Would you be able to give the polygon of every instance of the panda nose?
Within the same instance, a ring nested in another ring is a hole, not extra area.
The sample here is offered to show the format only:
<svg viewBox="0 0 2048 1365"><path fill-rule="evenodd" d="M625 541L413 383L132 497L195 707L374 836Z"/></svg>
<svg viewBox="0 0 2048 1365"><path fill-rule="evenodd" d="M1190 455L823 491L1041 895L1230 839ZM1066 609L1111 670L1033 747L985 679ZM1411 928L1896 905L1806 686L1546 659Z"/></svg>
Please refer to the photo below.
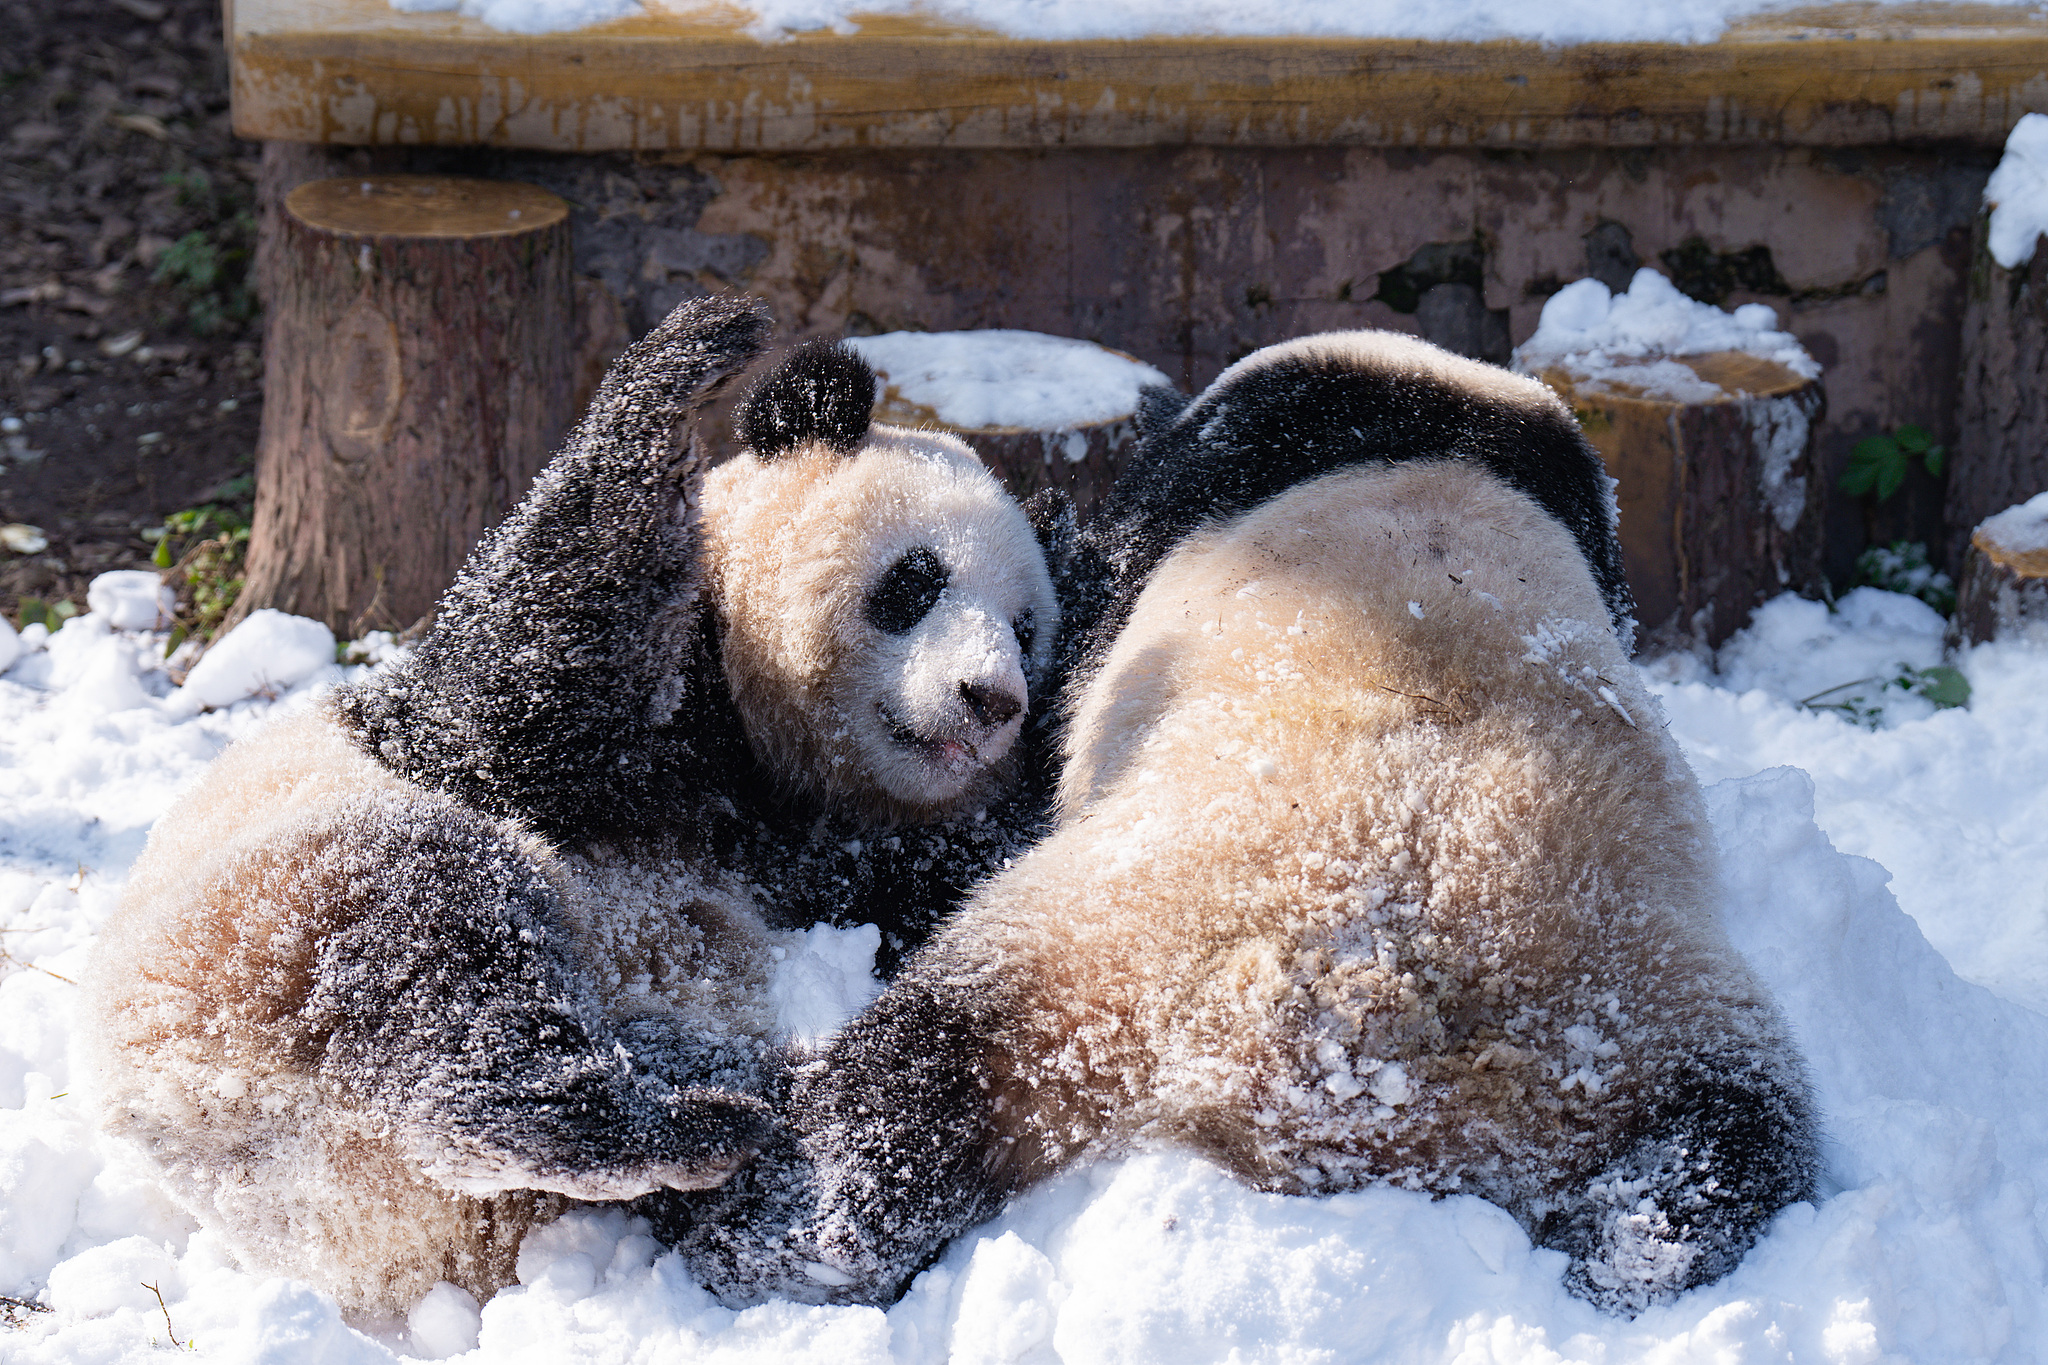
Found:
<svg viewBox="0 0 2048 1365"><path fill-rule="evenodd" d="M960 695L975 718L984 726L997 727L1006 723L1023 709L1023 701L1008 691L989 685L963 681L959 683Z"/></svg>

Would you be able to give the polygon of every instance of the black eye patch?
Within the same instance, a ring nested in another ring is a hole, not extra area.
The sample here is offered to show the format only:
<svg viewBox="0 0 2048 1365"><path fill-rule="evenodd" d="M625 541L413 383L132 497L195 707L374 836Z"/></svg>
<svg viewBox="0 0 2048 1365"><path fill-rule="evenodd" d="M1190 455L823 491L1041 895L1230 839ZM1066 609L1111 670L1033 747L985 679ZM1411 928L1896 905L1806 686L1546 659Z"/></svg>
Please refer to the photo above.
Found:
<svg viewBox="0 0 2048 1365"><path fill-rule="evenodd" d="M903 555L882 576L868 594L864 607L864 616L873 627L887 634L901 634L915 627L935 605L949 581L949 570L930 548L918 547Z"/></svg>
<svg viewBox="0 0 2048 1365"><path fill-rule="evenodd" d="M1029 657L1036 637L1035 614L1027 608L1017 619L1013 626L1013 630L1022 654Z"/></svg>

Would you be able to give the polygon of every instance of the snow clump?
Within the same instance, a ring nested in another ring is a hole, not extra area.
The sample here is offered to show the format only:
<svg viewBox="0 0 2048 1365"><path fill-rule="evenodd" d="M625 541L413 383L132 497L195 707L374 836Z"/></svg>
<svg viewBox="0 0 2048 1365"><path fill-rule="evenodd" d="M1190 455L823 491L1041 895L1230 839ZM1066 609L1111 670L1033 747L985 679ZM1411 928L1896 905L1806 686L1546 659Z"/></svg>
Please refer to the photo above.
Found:
<svg viewBox="0 0 2048 1365"><path fill-rule="evenodd" d="M1767 304L1750 303L1728 311L1689 298L1659 272L1647 267L1638 270L1625 294L1615 295L1596 278L1579 279L1560 290L1543 305L1537 331L1513 353L1512 367L1532 376L1547 368L1561 368L1596 392L1617 381L1644 393L1686 403L1714 401L1725 396L1722 388L1705 380L1674 358L1733 350L1779 363L1803 378L1817 378L1821 367L1790 333L1778 330L1777 312Z"/></svg>
<svg viewBox="0 0 2048 1365"><path fill-rule="evenodd" d="M2001 160L1985 186L1984 203L1991 211L1988 232L1988 248L1999 265L2011 271L2030 260L2039 237L2048 231L2048 114L2028 113L2019 120L2008 137Z"/></svg>

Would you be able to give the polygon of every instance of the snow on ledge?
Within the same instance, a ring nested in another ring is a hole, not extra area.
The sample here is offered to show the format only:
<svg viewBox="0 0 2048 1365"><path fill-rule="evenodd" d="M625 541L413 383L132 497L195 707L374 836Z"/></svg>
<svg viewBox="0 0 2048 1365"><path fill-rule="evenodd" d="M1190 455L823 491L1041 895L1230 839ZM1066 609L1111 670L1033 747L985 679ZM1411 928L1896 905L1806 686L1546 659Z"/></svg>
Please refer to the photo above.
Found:
<svg viewBox="0 0 2048 1365"><path fill-rule="evenodd" d="M1026 40L1052 41L1180 36L1281 36L1377 38L1481 42L1514 39L1559 45L1599 42L1709 43L1719 39L1733 22L1798 6L1785 0L1561 0L1538 6L1515 0L1446 0L1425 6L1394 0L758 0L742 9L751 19L744 31L765 42L801 32L857 32L856 16L915 15ZM715 12L714 6L682 0L423 0L389 0L401 12L457 11L502 31L533 34L574 30L650 12L695 16ZM1876 0L1881 7L1917 0Z"/></svg>

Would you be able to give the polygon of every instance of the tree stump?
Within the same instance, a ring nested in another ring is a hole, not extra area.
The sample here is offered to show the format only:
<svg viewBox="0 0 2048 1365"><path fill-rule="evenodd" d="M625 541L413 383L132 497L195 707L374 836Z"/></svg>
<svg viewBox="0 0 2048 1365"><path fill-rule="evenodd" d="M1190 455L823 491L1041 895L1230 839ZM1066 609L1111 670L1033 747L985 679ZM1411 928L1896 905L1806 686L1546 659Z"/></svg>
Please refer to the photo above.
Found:
<svg viewBox="0 0 2048 1365"><path fill-rule="evenodd" d="M2048 639L2048 494L2042 494L1985 520L1973 530L1958 579L1955 633L1968 644L2019 637Z"/></svg>
<svg viewBox="0 0 2048 1365"><path fill-rule="evenodd" d="M1777 362L1733 351L1675 357L1611 358L1623 372L1596 382L1576 377L1560 366L1539 373L1573 408L1616 481L1625 569L1635 596L1646 643L1715 646L1745 623L1753 607L1786 590L1817 593L1823 582L1824 487L1814 466L1813 429L1825 406L1821 385ZM1672 397L1669 382L1651 370L1676 362L1716 391ZM1628 373L1639 366L1643 379L1632 383Z"/></svg>
<svg viewBox="0 0 2048 1365"><path fill-rule="evenodd" d="M533 185L446 177L383 175L315 180L290 191L266 252L266 399L257 457L257 494L244 588L234 618L266 606L321 620L345 639L372 628L403 629L428 614L476 541L519 500L573 418L578 320L573 291L567 204Z"/></svg>
<svg viewBox="0 0 2048 1365"><path fill-rule="evenodd" d="M1968 293L1963 322L1961 377L1954 448L1949 462L1945 506L1951 566L1964 564L1975 528L1989 516L2048 487L2048 236L2038 240L2030 259L2010 269L2000 266L1988 251L1988 215L1980 215L1974 235Z"/></svg>
<svg viewBox="0 0 2048 1365"><path fill-rule="evenodd" d="M1084 522L1115 482L1136 445L1135 415L1141 386L1168 383L1166 375L1129 355L1086 341L1011 329L938 333L894 333L847 340L875 369L879 383L875 419L898 425L939 429L961 437L1019 500L1049 488L1063 490L1073 500L1078 518Z"/></svg>

